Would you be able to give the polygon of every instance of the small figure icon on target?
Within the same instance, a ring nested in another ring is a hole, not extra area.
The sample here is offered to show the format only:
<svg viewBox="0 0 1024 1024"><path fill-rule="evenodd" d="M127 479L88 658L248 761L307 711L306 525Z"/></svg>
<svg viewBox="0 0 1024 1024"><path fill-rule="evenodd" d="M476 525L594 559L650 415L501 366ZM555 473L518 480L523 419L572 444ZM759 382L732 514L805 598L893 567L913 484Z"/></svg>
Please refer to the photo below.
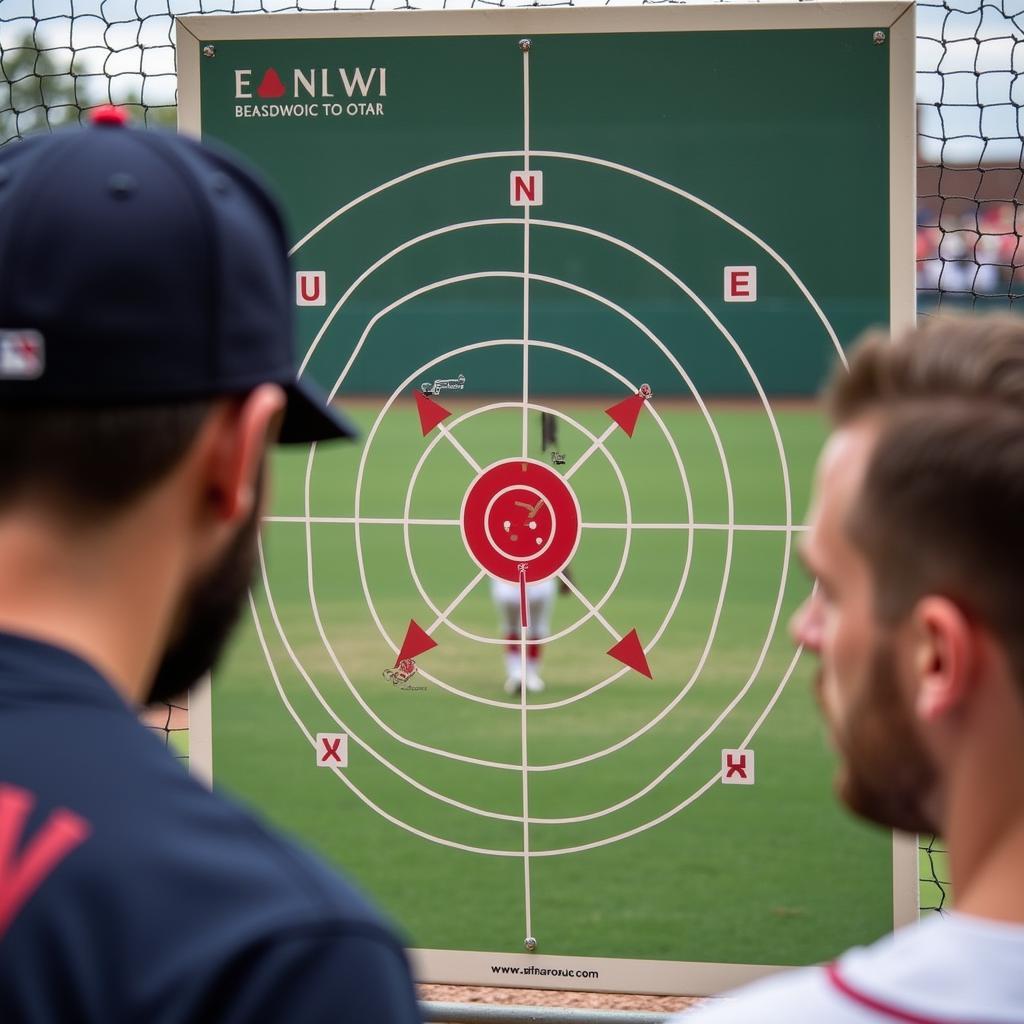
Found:
<svg viewBox="0 0 1024 1024"><path fill-rule="evenodd" d="M410 658L406 658L401 660L396 667L384 670L382 674L384 678L396 686L407 682L417 671L417 667L414 660Z"/></svg>

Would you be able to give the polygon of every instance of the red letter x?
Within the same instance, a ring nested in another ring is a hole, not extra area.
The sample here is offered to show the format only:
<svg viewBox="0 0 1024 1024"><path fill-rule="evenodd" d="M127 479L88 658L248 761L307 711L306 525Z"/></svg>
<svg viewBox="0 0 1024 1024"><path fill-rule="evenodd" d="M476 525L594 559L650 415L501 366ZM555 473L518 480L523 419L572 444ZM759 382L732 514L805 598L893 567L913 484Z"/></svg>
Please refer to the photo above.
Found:
<svg viewBox="0 0 1024 1024"><path fill-rule="evenodd" d="M67 856L89 836L91 829L86 821L67 809L59 808L52 812L45 823L19 854L17 849L23 836L26 823L35 802L34 794L13 785L0 785L0 936L2 936L30 896Z"/></svg>
<svg viewBox="0 0 1024 1024"><path fill-rule="evenodd" d="M341 738L336 738L332 741L324 737L323 743L324 747L324 752L321 758L321 763L325 763L332 758L339 763L341 763L341 759L338 752L341 742Z"/></svg>
<svg viewBox="0 0 1024 1024"><path fill-rule="evenodd" d="M746 754L741 754L738 759L734 760L733 755L730 754L726 756L726 765L727 769L725 778L730 778L735 774L745 779L747 778L746 763Z"/></svg>

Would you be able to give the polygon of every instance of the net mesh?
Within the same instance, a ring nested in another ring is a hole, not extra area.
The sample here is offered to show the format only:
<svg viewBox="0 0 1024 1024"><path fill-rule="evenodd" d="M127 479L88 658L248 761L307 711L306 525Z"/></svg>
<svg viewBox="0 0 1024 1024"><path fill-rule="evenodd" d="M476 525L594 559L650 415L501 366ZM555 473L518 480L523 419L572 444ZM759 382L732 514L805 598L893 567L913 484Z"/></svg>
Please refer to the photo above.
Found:
<svg viewBox="0 0 1024 1024"><path fill-rule="evenodd" d="M951 895L947 853L941 841L934 837L922 837L919 848L920 864L919 882L920 892L920 907L922 912L935 912L942 913L946 908Z"/></svg>
<svg viewBox="0 0 1024 1024"><path fill-rule="evenodd" d="M1024 295L1022 108L1024 97L1024 0L922 2L917 7L918 188L917 275L919 309L923 312L942 307L1010 307ZM577 0L520 2L500 0L418 0L368 0L364 3L297 0L0 0L0 147L31 133L82 120L93 107L109 103L125 106L138 122L170 126L176 123L174 17L183 15L299 12L303 11L582 6ZM921 910L942 912L950 896L945 854L937 840L928 837L920 846ZM167 704L146 714L146 724L183 760L187 760L187 707Z"/></svg>
<svg viewBox="0 0 1024 1024"><path fill-rule="evenodd" d="M188 708L186 698L182 697L172 702L156 704L144 712L142 717L145 724L164 745L168 747L183 764L187 765L188 753Z"/></svg>
<svg viewBox="0 0 1024 1024"><path fill-rule="evenodd" d="M941 3L921 2L917 6L918 200L917 264L918 306L923 312L942 306L1008 308L1024 296L1024 248L1021 244L1022 215L1022 104L1024 97L1024 2L987 3L976 0L955 0Z"/></svg>

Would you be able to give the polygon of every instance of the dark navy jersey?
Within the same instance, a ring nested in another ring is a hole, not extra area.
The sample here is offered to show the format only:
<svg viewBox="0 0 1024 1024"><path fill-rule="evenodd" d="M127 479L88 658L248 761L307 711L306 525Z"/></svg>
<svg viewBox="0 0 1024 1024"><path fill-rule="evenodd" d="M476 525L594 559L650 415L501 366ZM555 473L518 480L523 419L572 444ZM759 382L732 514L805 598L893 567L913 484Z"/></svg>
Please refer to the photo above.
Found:
<svg viewBox="0 0 1024 1024"><path fill-rule="evenodd" d="M0 1020L5 1024L123 1024L152 1024L281 1022L387 1024L419 1021L404 950L375 910L348 884L306 852L272 832L251 815L193 781L96 670L71 653L31 640L0 633Z"/></svg>

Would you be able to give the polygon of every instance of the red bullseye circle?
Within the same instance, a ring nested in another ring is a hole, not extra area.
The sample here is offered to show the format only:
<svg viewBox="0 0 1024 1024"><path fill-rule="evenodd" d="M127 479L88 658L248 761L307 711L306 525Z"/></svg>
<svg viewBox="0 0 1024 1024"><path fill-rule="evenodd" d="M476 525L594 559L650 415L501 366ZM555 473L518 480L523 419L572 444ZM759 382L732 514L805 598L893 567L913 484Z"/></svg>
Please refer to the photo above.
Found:
<svg viewBox="0 0 1024 1024"><path fill-rule="evenodd" d="M490 575L512 582L519 582L521 565L525 567L527 581L536 582L556 574L569 562L579 542L581 517L578 502L572 490L558 474L544 464L531 459L513 459L488 466L473 482L464 496L461 513L461 528L466 547L474 561Z"/></svg>

